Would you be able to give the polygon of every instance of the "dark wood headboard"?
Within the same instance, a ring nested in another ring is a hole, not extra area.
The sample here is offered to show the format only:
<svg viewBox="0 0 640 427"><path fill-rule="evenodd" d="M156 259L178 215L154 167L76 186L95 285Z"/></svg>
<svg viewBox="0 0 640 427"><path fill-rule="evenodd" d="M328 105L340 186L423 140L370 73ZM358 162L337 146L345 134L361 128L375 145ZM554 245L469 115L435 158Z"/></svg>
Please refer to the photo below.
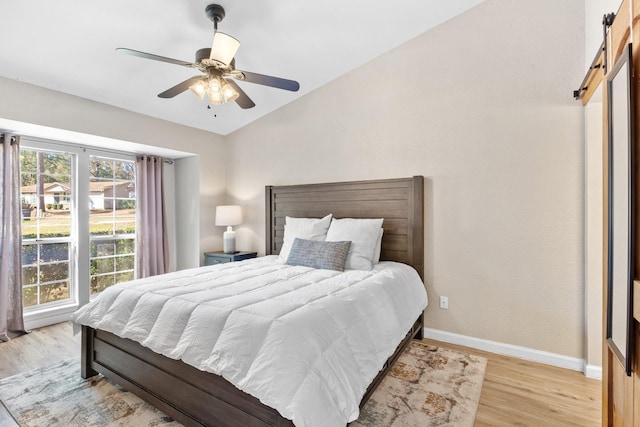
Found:
<svg viewBox="0 0 640 427"><path fill-rule="evenodd" d="M319 218L331 213L336 218L384 218L383 226L384 230L382 243L381 260L397 261L413 266L424 281L424 176L415 176L410 178L317 184L275 186L266 186L266 255L278 254L283 241L285 217L312 217Z"/></svg>

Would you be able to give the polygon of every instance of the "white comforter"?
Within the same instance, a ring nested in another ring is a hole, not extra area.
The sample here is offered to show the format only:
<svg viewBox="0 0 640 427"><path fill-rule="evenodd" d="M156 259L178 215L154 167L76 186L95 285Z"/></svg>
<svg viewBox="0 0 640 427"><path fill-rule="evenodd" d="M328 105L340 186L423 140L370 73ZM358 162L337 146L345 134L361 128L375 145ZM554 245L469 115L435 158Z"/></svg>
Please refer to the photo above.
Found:
<svg viewBox="0 0 640 427"><path fill-rule="evenodd" d="M275 255L245 261L192 269L112 286L73 315L74 323L98 328L135 341L170 358L179 359L202 370L220 375L240 389L276 409L297 426L344 426L358 417L360 401L369 385L427 303L424 286L415 270L401 263L381 262L371 271L347 271L343 273L282 264Z"/></svg>

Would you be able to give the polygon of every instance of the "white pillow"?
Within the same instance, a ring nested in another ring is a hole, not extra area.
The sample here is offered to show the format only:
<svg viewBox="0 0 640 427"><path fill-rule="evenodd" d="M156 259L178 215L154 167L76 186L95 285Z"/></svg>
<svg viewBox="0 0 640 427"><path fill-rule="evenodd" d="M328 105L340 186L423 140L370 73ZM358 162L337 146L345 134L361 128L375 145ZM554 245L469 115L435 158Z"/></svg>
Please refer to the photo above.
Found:
<svg viewBox="0 0 640 427"><path fill-rule="evenodd" d="M297 238L309 240L324 241L333 215L329 214L321 219L315 218L298 218L286 216L285 220L283 243L279 254L281 261L286 262L294 240Z"/></svg>
<svg viewBox="0 0 640 427"><path fill-rule="evenodd" d="M376 248L382 225L384 219L359 219L347 218L343 219L333 219L327 232L326 241L352 241L345 265L345 269L363 270L371 270L373 266Z"/></svg>
<svg viewBox="0 0 640 427"><path fill-rule="evenodd" d="M384 229L380 227L379 233L378 240L377 238L376 246L374 251L374 255L373 262L374 265L380 262L381 250L381 243Z"/></svg>

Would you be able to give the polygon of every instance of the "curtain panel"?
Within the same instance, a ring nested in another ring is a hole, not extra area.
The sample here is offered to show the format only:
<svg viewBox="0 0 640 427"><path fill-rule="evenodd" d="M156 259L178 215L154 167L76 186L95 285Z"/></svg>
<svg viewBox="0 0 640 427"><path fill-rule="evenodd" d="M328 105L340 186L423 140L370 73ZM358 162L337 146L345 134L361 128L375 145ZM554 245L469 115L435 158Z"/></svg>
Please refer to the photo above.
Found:
<svg viewBox="0 0 640 427"><path fill-rule="evenodd" d="M0 222L1 226L0 241L0 341L5 341L25 333L23 314L22 291L22 255L21 222L20 179L20 137L5 133L0 135L0 174L2 181L0 188Z"/></svg>
<svg viewBox="0 0 640 427"><path fill-rule="evenodd" d="M142 278L166 273L168 268L168 250L165 211L163 192L163 159L157 156L139 155L136 159L136 188L137 210L136 243L137 277Z"/></svg>

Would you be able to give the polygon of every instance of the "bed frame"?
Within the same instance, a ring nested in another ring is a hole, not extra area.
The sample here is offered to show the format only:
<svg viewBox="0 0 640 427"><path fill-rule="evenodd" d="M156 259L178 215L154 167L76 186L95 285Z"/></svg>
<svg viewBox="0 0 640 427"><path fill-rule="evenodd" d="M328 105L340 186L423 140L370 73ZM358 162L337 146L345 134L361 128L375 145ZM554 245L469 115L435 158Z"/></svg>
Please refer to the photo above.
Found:
<svg viewBox="0 0 640 427"><path fill-rule="evenodd" d="M258 399L241 391L220 376L197 369L178 360L173 360L152 351L131 340L118 337L108 332L83 326L81 372L82 378L89 378L100 373L134 393L186 426L294 426L291 421L282 417L276 410L261 403ZM424 248L423 219L424 200L422 175L410 178L337 183L266 187L266 255L277 254L282 244L285 216L318 217L331 213L338 218L384 218L381 260L399 261L413 266L423 279ZM422 313L364 394L360 407L366 402L392 365L413 338L422 339L424 323Z"/></svg>

